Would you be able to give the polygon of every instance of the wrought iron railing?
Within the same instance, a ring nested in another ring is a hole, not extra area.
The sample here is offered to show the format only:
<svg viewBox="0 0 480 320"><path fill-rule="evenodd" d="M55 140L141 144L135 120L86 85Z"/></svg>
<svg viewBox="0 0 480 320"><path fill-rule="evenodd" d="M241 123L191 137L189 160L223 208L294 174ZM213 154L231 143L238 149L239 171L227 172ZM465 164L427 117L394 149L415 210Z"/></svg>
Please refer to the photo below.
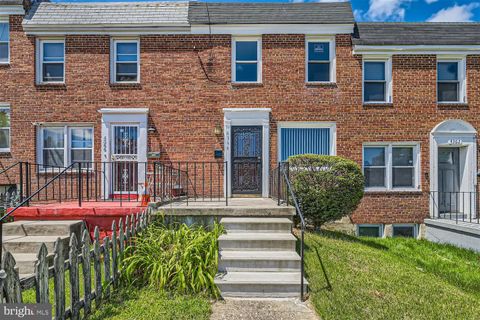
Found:
<svg viewBox="0 0 480 320"><path fill-rule="evenodd" d="M284 204L289 205L290 201L294 205L300 227L300 238L301 276L300 298L303 302L305 296L304 291L304 275L305 271L304 254L304 236L306 225L304 217L298 200L290 180L290 168L288 162L280 162L277 167L270 171L270 197L277 200L278 205Z"/></svg>
<svg viewBox="0 0 480 320"><path fill-rule="evenodd" d="M191 202L224 202L228 206L228 198L225 193L226 187L229 183L228 174L228 162L220 161L205 161L203 162L156 162L154 166L153 183L153 193L156 199L161 203L165 203L175 201L184 201L187 205Z"/></svg>
<svg viewBox="0 0 480 320"><path fill-rule="evenodd" d="M445 219L460 222L467 222L480 224L479 203L479 194L475 191L470 191L448 192L430 191L431 211L431 217L435 219Z"/></svg>

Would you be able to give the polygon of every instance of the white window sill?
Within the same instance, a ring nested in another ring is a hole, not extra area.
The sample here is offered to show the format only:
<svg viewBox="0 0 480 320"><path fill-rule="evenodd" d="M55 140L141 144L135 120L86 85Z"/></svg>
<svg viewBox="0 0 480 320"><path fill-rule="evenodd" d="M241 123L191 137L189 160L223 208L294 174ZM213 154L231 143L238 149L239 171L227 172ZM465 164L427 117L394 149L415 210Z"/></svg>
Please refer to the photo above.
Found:
<svg viewBox="0 0 480 320"><path fill-rule="evenodd" d="M10 62L0 62L0 66L5 66L10 65Z"/></svg>
<svg viewBox="0 0 480 320"><path fill-rule="evenodd" d="M468 105L468 103L467 102L459 101L437 101L437 104L440 105L453 105L451 104L458 105Z"/></svg>
<svg viewBox="0 0 480 320"><path fill-rule="evenodd" d="M10 153L11 151L11 149L9 148L0 148L0 153Z"/></svg>

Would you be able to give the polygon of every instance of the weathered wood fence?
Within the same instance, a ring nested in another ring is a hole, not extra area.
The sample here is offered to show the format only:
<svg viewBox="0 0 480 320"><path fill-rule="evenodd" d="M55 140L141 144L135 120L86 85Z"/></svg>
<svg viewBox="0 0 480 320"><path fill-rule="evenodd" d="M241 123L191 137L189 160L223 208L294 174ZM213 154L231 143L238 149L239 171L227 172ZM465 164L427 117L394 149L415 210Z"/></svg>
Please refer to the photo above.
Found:
<svg viewBox="0 0 480 320"><path fill-rule="evenodd" d="M124 224L121 218L117 226L115 220L112 224L112 233L110 237L104 237L103 242L99 237L99 228L95 227L93 248L88 230L83 230L80 246L75 233L71 234L67 260L65 256L65 249L61 240L57 239L54 249L53 266L49 266L47 247L43 243L39 251L34 275L20 280L18 273L15 269L15 260L9 252L4 253L1 267L4 271L0 280L0 303L22 303L22 292L35 287L37 303L50 303L49 279L53 278L54 284L54 319L80 319L83 308L83 319L92 312L92 301L95 301L95 306L99 306L102 301L110 296L111 288L115 288L119 282L119 264L125 249L129 245L134 245L132 238L148 226L151 221L151 210L147 209L136 215L127 216ZM69 269L68 281L70 285L70 305L66 307L66 273ZM80 297L80 282L83 278L84 297ZM82 267L82 279L80 275L80 263Z"/></svg>

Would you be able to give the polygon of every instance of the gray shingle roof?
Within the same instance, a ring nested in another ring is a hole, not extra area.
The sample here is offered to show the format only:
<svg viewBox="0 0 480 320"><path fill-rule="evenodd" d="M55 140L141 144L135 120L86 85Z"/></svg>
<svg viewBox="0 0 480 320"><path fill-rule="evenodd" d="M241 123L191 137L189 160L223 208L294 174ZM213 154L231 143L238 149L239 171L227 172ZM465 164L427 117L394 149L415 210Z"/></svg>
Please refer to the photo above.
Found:
<svg viewBox="0 0 480 320"><path fill-rule="evenodd" d="M130 24L143 25L188 25L188 2L105 2L61 3L42 2L34 5L24 20L24 25L109 25L126 25Z"/></svg>
<svg viewBox="0 0 480 320"><path fill-rule="evenodd" d="M189 9L189 20L191 24L208 24L210 20L210 24L347 24L354 23L354 18L350 2L318 3L221 3L190 2Z"/></svg>
<svg viewBox="0 0 480 320"><path fill-rule="evenodd" d="M476 45L480 44L480 23L381 23L357 23L353 40L353 43L357 45Z"/></svg>

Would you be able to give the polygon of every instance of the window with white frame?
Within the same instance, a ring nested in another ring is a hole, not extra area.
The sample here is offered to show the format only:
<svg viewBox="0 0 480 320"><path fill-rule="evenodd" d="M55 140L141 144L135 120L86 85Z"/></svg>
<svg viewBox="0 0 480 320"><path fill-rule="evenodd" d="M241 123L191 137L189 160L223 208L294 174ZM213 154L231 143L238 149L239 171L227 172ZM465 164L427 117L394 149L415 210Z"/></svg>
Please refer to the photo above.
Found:
<svg viewBox="0 0 480 320"><path fill-rule="evenodd" d="M139 54L140 47L138 39L129 40L123 39L113 40L112 68L113 70L112 83L138 83L140 79L140 52Z"/></svg>
<svg viewBox="0 0 480 320"><path fill-rule="evenodd" d="M63 83L65 76L65 43L63 39L57 40L39 40L38 45L38 55L39 59L37 77L37 83Z"/></svg>
<svg viewBox="0 0 480 320"><path fill-rule="evenodd" d="M365 179L365 188L373 190L377 189L384 190L415 190L419 189L419 144L396 144L367 144L363 146L363 168Z"/></svg>
<svg viewBox="0 0 480 320"><path fill-rule="evenodd" d="M10 60L9 53L9 26L8 17L4 18L0 17L0 64L8 64Z"/></svg>
<svg viewBox="0 0 480 320"><path fill-rule="evenodd" d="M391 87L392 89L391 80L391 59L384 59L380 60L378 59L372 60L368 59L364 59L363 64L363 101L366 103L388 103L392 102Z"/></svg>
<svg viewBox="0 0 480 320"><path fill-rule="evenodd" d="M393 231L392 236L395 237L405 237L416 238L417 236L417 228L418 228L416 224L394 224L392 227Z"/></svg>
<svg viewBox="0 0 480 320"><path fill-rule="evenodd" d="M465 78L466 72L464 59L460 59L456 60L437 60L437 101L440 103L461 103L466 102L466 97Z"/></svg>
<svg viewBox="0 0 480 320"><path fill-rule="evenodd" d="M306 43L306 79L308 83L323 82L335 82L335 43L333 39L325 39L307 38Z"/></svg>
<svg viewBox="0 0 480 320"><path fill-rule="evenodd" d="M40 127L39 134L39 148L38 157L44 168L57 167L65 167L74 162L89 163L84 165L84 167L90 167L93 160L93 128L91 127L63 126Z"/></svg>
<svg viewBox="0 0 480 320"><path fill-rule="evenodd" d="M357 225L357 236L368 237L382 237L383 235L383 225L379 224L360 224L362 225Z"/></svg>
<svg viewBox="0 0 480 320"><path fill-rule="evenodd" d="M261 71L262 67L261 48L261 38L233 38L232 67L232 81L240 83L245 82L258 83L262 82L262 75Z"/></svg>
<svg viewBox="0 0 480 320"><path fill-rule="evenodd" d="M0 103L0 152L9 152L10 150L10 108L7 106L2 106Z"/></svg>

